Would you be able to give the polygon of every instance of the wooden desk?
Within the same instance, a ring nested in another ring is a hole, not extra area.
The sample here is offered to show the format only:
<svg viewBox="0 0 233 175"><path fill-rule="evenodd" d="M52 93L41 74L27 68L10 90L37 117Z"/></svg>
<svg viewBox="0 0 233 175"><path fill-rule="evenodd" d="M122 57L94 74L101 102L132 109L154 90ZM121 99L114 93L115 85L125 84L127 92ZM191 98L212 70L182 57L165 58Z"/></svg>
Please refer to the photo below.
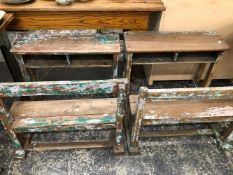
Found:
<svg viewBox="0 0 233 175"><path fill-rule="evenodd" d="M0 20L0 49L2 53L4 59L15 81L16 80L21 80L22 78L18 65L16 61L16 60L13 55L9 53L9 51L11 47L10 42L7 35L6 31L5 31L8 26L14 18L14 15L11 13L6 13L3 18L3 19Z"/></svg>
<svg viewBox="0 0 233 175"><path fill-rule="evenodd" d="M55 1L35 0L31 2L23 4L15 5L11 5L0 3L0 9L7 12L11 12L15 14L15 20L10 24L9 29L13 30L46 29L114 29L141 30L149 30L158 29L159 24L162 11L164 11L165 7L161 0L94 0L86 2L76 2L71 5L67 6L61 6L57 5Z"/></svg>
<svg viewBox="0 0 233 175"><path fill-rule="evenodd" d="M198 64L199 67L197 71L193 76L194 84L204 86L206 87L210 85L213 75L215 69L217 64L222 57L224 52L230 48L220 35L210 33L188 32L184 33L178 32L166 32L162 33L154 32L125 32L124 37L125 41L127 58L126 77L130 80L131 65L144 65L146 75L148 82L148 84L152 85L155 76L154 69L154 65L177 64ZM201 79L205 79L202 84L199 83ZM206 68L207 72L205 73Z"/></svg>

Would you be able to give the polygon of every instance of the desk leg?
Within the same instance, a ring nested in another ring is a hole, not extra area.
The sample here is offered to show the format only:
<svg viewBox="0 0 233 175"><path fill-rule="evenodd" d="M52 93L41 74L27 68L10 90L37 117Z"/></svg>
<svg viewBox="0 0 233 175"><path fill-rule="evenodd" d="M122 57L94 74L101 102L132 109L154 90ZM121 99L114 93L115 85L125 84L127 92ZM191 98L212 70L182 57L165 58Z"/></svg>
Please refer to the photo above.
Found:
<svg viewBox="0 0 233 175"><path fill-rule="evenodd" d="M162 12L151 12L149 16L148 27L148 31L159 31L160 23L162 15Z"/></svg>
<svg viewBox="0 0 233 175"><path fill-rule="evenodd" d="M209 67L203 83L202 86L205 87L209 87L211 83L214 73L215 70L218 63L221 59L222 58L224 53L223 52L219 54L217 58L215 63L211 63Z"/></svg>
<svg viewBox="0 0 233 175"><path fill-rule="evenodd" d="M228 149L233 148L233 122L231 122L230 126L227 128L225 130L222 136L223 140L223 147L224 149Z"/></svg>
<svg viewBox="0 0 233 175"><path fill-rule="evenodd" d="M113 55L113 67L112 65L113 73L113 79L116 78L118 78L118 66L119 58L119 54L115 55Z"/></svg>
<svg viewBox="0 0 233 175"><path fill-rule="evenodd" d="M6 31L4 31L0 33L0 45L3 56L6 63L9 69L14 80L15 81L22 81L23 79L23 78L20 71L19 67L15 58L13 54L10 53L10 51L11 45L7 35Z"/></svg>
<svg viewBox="0 0 233 175"><path fill-rule="evenodd" d="M31 81L30 80L30 76L28 72L26 67L25 66L24 61L22 55L15 55L17 61L20 68L21 74L23 76L23 80L27 82Z"/></svg>
<svg viewBox="0 0 233 175"><path fill-rule="evenodd" d="M193 79L195 86L199 87L198 86L200 85L200 81L205 69L206 65L205 63L200 63L202 64L199 64L197 72L194 77L194 81Z"/></svg>

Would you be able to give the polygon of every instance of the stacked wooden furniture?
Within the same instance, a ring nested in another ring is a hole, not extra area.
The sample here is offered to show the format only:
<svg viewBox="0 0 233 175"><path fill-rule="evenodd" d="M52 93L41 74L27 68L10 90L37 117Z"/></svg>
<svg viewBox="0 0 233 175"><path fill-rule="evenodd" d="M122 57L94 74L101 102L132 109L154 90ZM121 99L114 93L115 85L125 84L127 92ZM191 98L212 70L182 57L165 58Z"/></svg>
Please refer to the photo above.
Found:
<svg viewBox="0 0 233 175"><path fill-rule="evenodd" d="M83 81L33 82L11 83L0 83L0 118L6 131L13 142L16 148L14 157L19 158L23 158L26 151L31 150L73 149L76 148L91 148L114 147L114 153L119 154L124 153L123 130L123 124L124 108L126 79L113 79L111 80ZM31 133L71 131L78 130L81 129L85 130L108 129L114 129L115 133L114 137L107 140L96 140L65 143L31 143ZM110 95L113 97L92 99L77 99L77 96L73 99L67 100L37 100L31 101L27 98L22 101L15 100L15 97L33 97L42 96L46 97L53 96L62 96L60 95L68 97L75 95L90 95ZM13 100L12 105L8 106L6 102L9 98Z"/></svg>
<svg viewBox="0 0 233 175"><path fill-rule="evenodd" d="M130 136L128 141L129 151L132 153L139 153L139 137L154 137L177 136L206 135L216 135L217 139L221 147L226 149L233 148L233 87L223 87L201 88L190 88L168 89L149 89L145 87L141 87L140 90L139 95L130 95L130 107L132 116L129 128L129 134ZM142 126L151 126L179 124L185 124L188 123L194 124L199 123L210 123L211 125L210 129L175 130L161 131L142 131ZM222 132L217 124L221 123L223 122L231 122L228 127Z"/></svg>
<svg viewBox="0 0 233 175"><path fill-rule="evenodd" d="M151 85L153 82L153 71L156 65L176 63L177 64L187 63L188 64L192 63L199 64L199 68L193 78L195 84L206 87L210 85L216 65L220 60L225 52L229 47L225 42L220 36L216 34L206 33L168 33L146 32L126 32L124 36L126 48L126 54L127 64L125 76L130 80L131 70L131 65L146 65L145 71L148 82ZM199 85L199 81L203 78L203 83Z"/></svg>
<svg viewBox="0 0 233 175"><path fill-rule="evenodd" d="M57 30L72 29L113 29L136 30L158 30L162 12L166 9L162 1L163 0L127 0L121 1L97 0L84 2L76 2L70 6L58 6L55 1L33 0L32 2L23 4L6 4L0 1L0 9L10 13L14 13L15 18L7 29L14 30L30 30L53 29ZM9 67L16 81L22 81L19 73L20 71L15 60L12 61L9 57L5 57L5 60L10 62ZM9 41L5 41L5 44L10 45Z"/></svg>
<svg viewBox="0 0 233 175"><path fill-rule="evenodd" d="M116 34L81 34L77 31L48 31L44 31L39 31L23 32L22 34L18 35L10 51L14 54L17 60L20 67L21 72L25 81L38 80L36 72L37 69L46 68L77 68L84 67L84 68L91 67L112 67L112 78L118 78L118 62L121 49L120 50L119 36Z"/></svg>

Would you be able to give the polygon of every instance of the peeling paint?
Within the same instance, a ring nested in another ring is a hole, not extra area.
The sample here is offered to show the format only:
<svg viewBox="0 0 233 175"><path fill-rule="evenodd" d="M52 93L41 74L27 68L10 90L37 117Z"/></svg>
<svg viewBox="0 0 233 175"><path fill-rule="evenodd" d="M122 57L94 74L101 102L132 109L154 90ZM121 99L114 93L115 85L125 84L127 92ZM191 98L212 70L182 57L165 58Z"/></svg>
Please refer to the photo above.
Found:
<svg viewBox="0 0 233 175"><path fill-rule="evenodd" d="M232 114L233 116L233 107L231 106L228 106L224 107L213 107L206 109L206 111L199 113L194 117L204 117L219 116L232 116L233 118Z"/></svg>

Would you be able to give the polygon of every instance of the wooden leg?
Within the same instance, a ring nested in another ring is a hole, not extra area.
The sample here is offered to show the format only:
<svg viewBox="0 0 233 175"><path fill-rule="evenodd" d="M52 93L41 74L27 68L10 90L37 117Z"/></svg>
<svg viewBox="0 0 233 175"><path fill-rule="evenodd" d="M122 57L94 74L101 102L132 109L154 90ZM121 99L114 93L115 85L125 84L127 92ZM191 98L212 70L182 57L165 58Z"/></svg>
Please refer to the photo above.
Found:
<svg viewBox="0 0 233 175"><path fill-rule="evenodd" d="M124 154L125 150L124 151L123 132L123 115L119 115L121 116L117 116L116 132L115 140L114 153L114 154L119 155L120 155Z"/></svg>
<svg viewBox="0 0 233 175"><path fill-rule="evenodd" d="M36 69L28 69L27 71L32 82L33 81L39 81L39 79Z"/></svg>
<svg viewBox="0 0 233 175"><path fill-rule="evenodd" d="M21 74L20 69L16 60L14 56L14 55L9 52L11 47L10 40L9 42L8 36L6 32L7 31L4 31L0 32L0 47L5 61L11 73L14 80L17 81L22 81L23 79L22 75Z"/></svg>
<svg viewBox="0 0 233 175"><path fill-rule="evenodd" d="M3 125L5 130L9 136L13 143L16 149L13 156L16 158L24 158L25 154L25 152L22 145L21 144L21 143L18 138L15 132L12 130L11 125L13 120L11 115L7 112L3 102L4 101L0 100L0 115L2 119L1 121Z"/></svg>
<svg viewBox="0 0 233 175"><path fill-rule="evenodd" d="M112 67L113 71L113 79L116 78L118 78L118 69L119 55L113 55L113 69Z"/></svg>
<svg viewBox="0 0 233 175"><path fill-rule="evenodd" d="M199 86L201 78L204 72L206 65L205 63L203 63L199 64L199 66L197 72L194 77L194 81L193 79L194 82L194 85L197 86Z"/></svg>
<svg viewBox="0 0 233 175"><path fill-rule="evenodd" d="M127 97L126 101L126 104L128 104L128 99L130 92L130 78L131 74L132 60L133 54L127 54L126 57L126 63L124 73L124 78L127 78L128 82L126 86L126 99Z"/></svg>
<svg viewBox="0 0 233 175"><path fill-rule="evenodd" d="M127 54L126 57L126 64L124 72L124 78L127 78L129 84L130 82L131 70L132 64L132 60L133 54Z"/></svg>
<svg viewBox="0 0 233 175"><path fill-rule="evenodd" d="M233 122L231 122L230 126L227 128L225 130L222 136L223 144L223 148L226 149L232 149L233 147Z"/></svg>
<svg viewBox="0 0 233 175"><path fill-rule="evenodd" d="M209 86L211 83L214 73L215 70L218 62L220 61L223 56L224 53L220 53L218 57L219 58L217 58L215 63L211 63L209 67L203 83L202 86L205 87L209 87Z"/></svg>
<svg viewBox="0 0 233 175"><path fill-rule="evenodd" d="M17 61L21 71L22 77L23 75L23 80L27 82L31 81L29 80L31 79L29 74L25 66L24 61L22 55L15 55Z"/></svg>
<svg viewBox="0 0 233 175"><path fill-rule="evenodd" d="M124 154L125 151L124 146L123 129L123 123L125 112L125 86L124 84L120 84L119 87L118 97L117 108L117 115L116 132L116 137L114 149L114 153L118 155Z"/></svg>
<svg viewBox="0 0 233 175"><path fill-rule="evenodd" d="M129 152L132 154L138 154L139 152L139 134L144 114L144 108L146 99L147 89L146 87L141 87L139 93L138 102L136 111L135 115L134 122L131 129L130 144L129 146L128 144L129 150Z"/></svg>

